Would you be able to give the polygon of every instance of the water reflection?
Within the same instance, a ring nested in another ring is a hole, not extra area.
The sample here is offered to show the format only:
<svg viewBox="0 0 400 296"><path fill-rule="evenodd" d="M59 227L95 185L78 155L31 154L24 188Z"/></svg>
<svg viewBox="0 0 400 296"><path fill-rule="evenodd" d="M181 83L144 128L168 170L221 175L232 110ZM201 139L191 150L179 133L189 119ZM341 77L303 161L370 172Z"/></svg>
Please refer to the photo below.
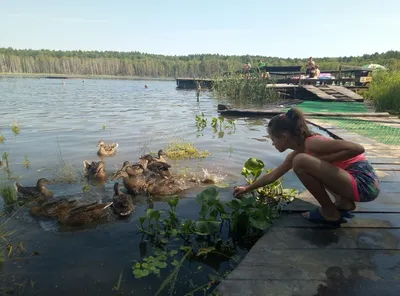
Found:
<svg viewBox="0 0 400 296"><path fill-rule="evenodd" d="M244 162L250 157L260 157L267 167L276 167L288 153L279 154L271 145L266 136L266 119L241 119L236 121L234 130L229 128L211 128L212 118L218 118L217 105L210 94L204 93L198 103L192 91L176 91L174 82L101 80L68 80L63 86L58 80L36 79L0 79L2 105L0 109L1 133L6 139L1 146L3 152L8 152L9 165L0 171L1 181L12 184L15 179L21 179L24 184L35 184L38 178L54 179L55 173L60 172L60 164L68 164L76 178L76 183L60 182L49 185L56 197L76 195L82 201L110 201L113 195L113 183L109 179L98 184L84 180L83 175L83 160L98 161L96 144L102 139L107 143L119 142L118 152L105 160L105 170L108 175L114 174L124 161L136 160L145 152L165 149L168 143L178 138L195 144L198 149L211 151L211 156L201 160L171 161L174 174L187 169L199 174L211 174L222 182L234 186L244 182L240 173ZM153 295L161 282L159 278L154 277L140 281L132 278L132 260L139 260L150 253L150 242L143 241L141 235L137 234L138 219L148 208L159 209L166 208L166 203L161 200L137 197L135 210L129 218L81 227L60 227L52 220L34 219L25 208L7 223L8 227L17 230L13 237L14 241L22 241L27 251L25 260L6 262L0 273L12 275L7 283L13 286L26 280L25 295L60 295L85 294L108 295L123 270L121 288L126 294ZM230 268L230 261L208 258L202 271L189 273L191 283L208 283L207 274L222 274ZM178 210L180 216L192 219L198 217L199 207L193 198L201 188L196 188L182 192ZM208 121L207 127L198 132L194 116L203 112ZM183 281L176 285L177 294L183 294L193 290L183 276ZM232 188L220 189L220 197L223 202L232 199ZM239 248L238 254L243 256L249 243L237 242L244 248ZM186 270L197 271L198 261L195 265L189 262L185 265ZM19 133L15 135L9 127L18 120ZM299 184L290 174L284 181L290 185ZM29 171L22 164L26 156L29 160ZM30 280L36 284L29 287Z"/></svg>

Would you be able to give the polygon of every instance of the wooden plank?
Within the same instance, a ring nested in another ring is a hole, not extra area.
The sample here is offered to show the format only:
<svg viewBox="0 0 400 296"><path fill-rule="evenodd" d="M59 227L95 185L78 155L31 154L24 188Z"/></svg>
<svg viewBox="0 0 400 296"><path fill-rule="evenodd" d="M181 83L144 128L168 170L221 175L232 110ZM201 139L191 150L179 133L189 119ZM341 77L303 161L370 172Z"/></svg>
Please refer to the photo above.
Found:
<svg viewBox="0 0 400 296"><path fill-rule="evenodd" d="M260 252L268 250L299 249L352 249L375 250L400 250L400 229L388 229L382 228L378 229L362 228L317 228L275 227L269 231L267 235L264 235L252 249L255 252ZM311 221L307 224L313 224Z"/></svg>
<svg viewBox="0 0 400 296"><path fill-rule="evenodd" d="M314 94L321 99L326 100L337 100L337 98L331 95L330 95L323 91L312 85L302 85L303 88L310 92Z"/></svg>
<svg viewBox="0 0 400 296"><path fill-rule="evenodd" d="M347 223L341 224L341 228L358 228L379 229L383 228L390 229L400 229L400 215L397 213L353 213L354 217L350 219L346 219ZM283 213L281 217L276 221L274 222L272 230L276 228L326 228L326 225L322 224L312 223L308 221L299 213Z"/></svg>
<svg viewBox="0 0 400 296"><path fill-rule="evenodd" d="M342 86L328 85L327 86L328 88L340 93L356 101L363 101L364 99L363 97L356 93Z"/></svg>
<svg viewBox="0 0 400 296"><path fill-rule="evenodd" d="M365 203L356 203L356 208L353 212L376 213L400 213L400 193L381 192L377 199L373 201ZM293 201L289 204L283 207L282 210L284 212L302 212L312 210L320 206L316 199L312 196L310 192L304 191Z"/></svg>
<svg viewBox="0 0 400 296"><path fill-rule="evenodd" d="M375 170L386 171L400 171L400 163L391 163L389 164L372 164L372 165ZM400 183L399 186L400 188Z"/></svg>
<svg viewBox="0 0 400 296"><path fill-rule="evenodd" d="M272 295L287 296L348 296L356 295L371 296L383 295L381 296L397 296L400 289L400 281L396 280L391 281L387 280L383 281L378 277L372 280L364 277L367 271L360 270L360 275L349 273L352 274L342 278L342 273L340 269L328 268L325 272L328 277L331 273L336 275L336 270L340 270L337 273L340 279L332 279L316 280L312 279L308 280L287 280L284 275L279 279L274 280L266 279L265 274L270 268L265 266L265 270L260 269L254 270L250 273L256 278L248 279L227 279L217 286L218 295L227 296L268 296ZM279 272L277 271L288 272L297 270L294 263L293 267L284 269L275 268L270 272ZM243 275L247 271L243 269ZM255 272L260 272L256 276ZM277 277L281 274L277 273Z"/></svg>

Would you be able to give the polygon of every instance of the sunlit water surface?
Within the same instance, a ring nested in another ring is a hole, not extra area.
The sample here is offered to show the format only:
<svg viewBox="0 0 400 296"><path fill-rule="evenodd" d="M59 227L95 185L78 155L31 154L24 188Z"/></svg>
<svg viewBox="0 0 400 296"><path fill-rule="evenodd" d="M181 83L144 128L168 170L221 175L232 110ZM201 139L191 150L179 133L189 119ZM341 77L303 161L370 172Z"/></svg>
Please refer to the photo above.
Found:
<svg viewBox="0 0 400 296"><path fill-rule="evenodd" d="M171 161L175 172L190 170L200 176L211 176L217 183L230 185L220 189L221 201L229 201L232 197L232 187L241 184L244 180L240 173L244 162L250 157L257 157L263 160L267 167L274 167L282 161L287 153L279 154L266 136L266 119L237 119L235 133L215 134L210 126L199 132L195 123L195 116L203 111L210 124L212 117L217 116L217 103L209 92L202 93L198 104L194 91L177 91L174 82L103 80L69 80L39 79L2 78L0 82L0 132L6 139L0 146L0 153L8 152L12 178L20 178L19 182L25 185L34 185L38 178L45 177L53 180L61 159L72 164L80 176L83 169L83 160L99 160L96 154L98 140L103 139L106 143L119 142L117 155L105 159L107 171L111 174L126 160L136 161L141 153L167 148L167 144L178 139L193 143L201 150L208 150L212 155L203 160ZM38 220L30 216L27 209L21 210L7 222L7 230L16 230L11 239L14 245L21 241L26 251L22 259L7 260L0 266L1 286L19 291L23 288L23 295L115 295L113 288L122 272L121 288L125 295L153 295L169 272L161 273L161 280L153 276L138 280L132 276L132 262L141 258L147 245L147 252L151 252L150 244L140 244L142 237L137 231L138 219L146 210L148 203L143 199L138 199L135 210L129 219L112 221L77 229L60 229L54 221ZM221 274L230 269L230 261L226 261L202 266L202 271L196 271L200 263L190 262L185 264L175 288L177 295L183 295L208 282L208 274ZM200 208L194 198L203 188L195 188L182 193L178 208L179 216L197 219ZM104 186L94 186L90 194L83 195L82 199L110 201L113 195L112 182L108 181ZM60 183L48 185L57 197L83 193L81 179L76 184ZM288 173L284 186L302 188L293 174ZM11 129L12 122L19 122L20 134L14 135ZM169 208L165 202L154 201L154 208ZM13 183L3 169L0 181ZM28 170L23 164L25 157L31 162ZM239 255L243 256L248 250L239 250ZM146 83L150 88L144 89ZM5 216L3 222L9 217Z"/></svg>

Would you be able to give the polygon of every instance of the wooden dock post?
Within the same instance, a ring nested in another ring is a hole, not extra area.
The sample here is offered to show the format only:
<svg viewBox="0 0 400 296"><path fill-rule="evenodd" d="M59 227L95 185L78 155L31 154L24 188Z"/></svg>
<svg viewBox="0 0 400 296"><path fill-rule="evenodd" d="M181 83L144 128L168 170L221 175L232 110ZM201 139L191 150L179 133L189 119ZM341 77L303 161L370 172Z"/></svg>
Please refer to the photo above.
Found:
<svg viewBox="0 0 400 296"><path fill-rule="evenodd" d="M200 82L196 81L196 92L197 102L199 102L199 96L201 91L201 87Z"/></svg>

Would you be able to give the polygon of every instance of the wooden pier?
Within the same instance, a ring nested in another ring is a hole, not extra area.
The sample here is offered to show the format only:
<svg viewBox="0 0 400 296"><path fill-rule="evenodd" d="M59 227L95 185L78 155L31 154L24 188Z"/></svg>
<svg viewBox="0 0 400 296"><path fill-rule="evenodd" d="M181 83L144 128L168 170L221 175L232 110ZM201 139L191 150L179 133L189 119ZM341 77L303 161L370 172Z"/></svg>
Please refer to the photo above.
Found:
<svg viewBox="0 0 400 296"><path fill-rule="evenodd" d="M367 157L381 178L381 193L375 201L356 204L355 217L339 228L330 228L326 226L312 223L301 217L301 213L315 208L318 204L308 191L301 193L296 200L284 208L284 213L273 226L253 247L236 269L231 272L217 287L218 292L223 295L236 296L258 295L303 296L343 296L358 295L369 296L376 295L399 296L400 285L400 147L385 145L351 132L330 126L313 119L310 122L325 129L336 137L362 144L365 148Z"/></svg>
<svg viewBox="0 0 400 296"><path fill-rule="evenodd" d="M364 101L363 97L352 91L359 88L334 85L321 85L317 86L312 84L294 84L278 83L276 84L267 84L266 87L275 89L282 97L287 98L306 100L340 101ZM200 83L202 89L207 89L212 87L213 80L199 80L182 78L177 80L177 88L189 90L196 88L196 82Z"/></svg>
<svg viewBox="0 0 400 296"><path fill-rule="evenodd" d="M278 108L265 110L255 109L241 109L231 108L229 105L219 104L217 110L221 115L228 116L253 117L271 117L280 114L284 112L282 108ZM370 121L374 118L385 118L390 120L394 117L387 112L373 112L369 113L365 112L348 112L344 113L332 112L304 112L304 114L307 118L314 117L332 117L363 118L367 117Z"/></svg>

